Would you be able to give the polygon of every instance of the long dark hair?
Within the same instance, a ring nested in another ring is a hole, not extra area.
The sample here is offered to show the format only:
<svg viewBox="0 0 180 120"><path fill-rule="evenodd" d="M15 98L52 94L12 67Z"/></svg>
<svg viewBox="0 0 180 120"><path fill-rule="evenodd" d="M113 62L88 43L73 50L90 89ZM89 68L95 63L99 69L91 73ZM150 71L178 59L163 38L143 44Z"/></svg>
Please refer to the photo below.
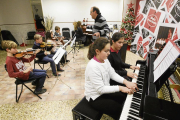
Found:
<svg viewBox="0 0 180 120"><path fill-rule="evenodd" d="M119 32L115 32L117 33L114 33L110 42L112 46L112 40L115 42L122 38L124 38L124 35Z"/></svg>
<svg viewBox="0 0 180 120"><path fill-rule="evenodd" d="M88 55L87 56L89 60L93 58L96 54L96 51L94 50L98 49L100 51L105 48L105 47L109 42L110 41L106 38L101 37L97 39L93 42L95 43L93 43L89 46Z"/></svg>

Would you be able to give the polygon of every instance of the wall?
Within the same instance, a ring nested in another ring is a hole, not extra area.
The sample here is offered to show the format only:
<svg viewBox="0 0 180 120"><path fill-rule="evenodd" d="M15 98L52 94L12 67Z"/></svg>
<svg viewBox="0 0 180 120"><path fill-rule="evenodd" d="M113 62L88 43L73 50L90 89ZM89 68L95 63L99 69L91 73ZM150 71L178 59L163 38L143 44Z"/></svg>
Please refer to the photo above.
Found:
<svg viewBox="0 0 180 120"><path fill-rule="evenodd" d="M0 10L0 28L3 29L4 29L3 22L2 12L4 11ZM2 8L2 4L0 4L0 8Z"/></svg>
<svg viewBox="0 0 180 120"><path fill-rule="evenodd" d="M1 13L0 14L0 18L4 18L2 19L4 20L0 19L0 26L2 30L9 30L15 38L19 43L20 45L22 42L22 38L25 39L26 39L28 30L29 31L34 31L35 29L35 28L32 11L31 7L30 2L29 0L17 0L19 1L13 0L0 0L0 9Z"/></svg>
<svg viewBox="0 0 180 120"><path fill-rule="evenodd" d="M94 20L91 18L90 13L90 8L93 6L98 6L102 14L106 19L108 24L116 24L120 25L121 24L122 14L122 5L121 5L123 0L65 0L41 0L43 12L44 17L45 16L49 16L54 18L53 31L55 26L60 26L62 30L63 27L69 27L71 31L74 30L73 23L75 21L82 21L84 17L85 18L87 19L88 17L89 24L94 24Z"/></svg>
<svg viewBox="0 0 180 120"><path fill-rule="evenodd" d="M35 14L38 14L42 19L43 17L43 13L42 15L43 11L42 13L42 7L40 3L38 4L32 4L33 15L35 16ZM35 10L38 9L37 11Z"/></svg>

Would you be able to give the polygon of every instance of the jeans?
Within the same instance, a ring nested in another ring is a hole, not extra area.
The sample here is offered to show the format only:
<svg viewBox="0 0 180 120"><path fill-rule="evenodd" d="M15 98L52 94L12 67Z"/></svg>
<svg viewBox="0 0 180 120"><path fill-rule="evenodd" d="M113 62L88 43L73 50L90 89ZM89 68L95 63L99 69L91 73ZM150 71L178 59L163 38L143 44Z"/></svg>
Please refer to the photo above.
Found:
<svg viewBox="0 0 180 120"><path fill-rule="evenodd" d="M56 72L56 68L54 60L51 58L55 55L53 54L49 54L51 55L47 55L40 61L50 62L51 67L53 75L54 74L58 74ZM58 62L57 66L57 70L61 69L60 68L60 64Z"/></svg>
<svg viewBox="0 0 180 120"><path fill-rule="evenodd" d="M36 83L36 87L35 91L40 91L42 88L44 84L46 77L46 70L33 69L33 72L30 72L29 79L38 79L34 82Z"/></svg>

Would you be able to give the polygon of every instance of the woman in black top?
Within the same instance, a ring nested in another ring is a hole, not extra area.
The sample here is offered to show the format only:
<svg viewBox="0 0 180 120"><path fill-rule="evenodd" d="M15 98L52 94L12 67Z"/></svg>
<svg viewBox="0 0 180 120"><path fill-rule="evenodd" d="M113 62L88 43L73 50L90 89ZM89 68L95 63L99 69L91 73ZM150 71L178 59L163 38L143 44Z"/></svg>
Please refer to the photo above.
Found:
<svg viewBox="0 0 180 120"><path fill-rule="evenodd" d="M110 62L112 67L115 69L116 73L117 73L123 77L128 80L132 80L129 78L136 78L137 76L137 74L135 73L126 71L125 68L130 68L134 70L135 69L139 69L139 67L130 65L123 62L121 58L121 55L120 50L123 45L124 41L124 37L121 33L117 32L115 33L114 33L112 37L110 51L110 55L108 57L109 62ZM112 80L110 80L110 84L113 85L119 84L117 83L116 83Z"/></svg>
<svg viewBox="0 0 180 120"><path fill-rule="evenodd" d="M81 21L78 21L77 24L77 28L75 32L76 32L76 39L78 39L82 40L83 45L86 41L86 37L83 33L81 26Z"/></svg>

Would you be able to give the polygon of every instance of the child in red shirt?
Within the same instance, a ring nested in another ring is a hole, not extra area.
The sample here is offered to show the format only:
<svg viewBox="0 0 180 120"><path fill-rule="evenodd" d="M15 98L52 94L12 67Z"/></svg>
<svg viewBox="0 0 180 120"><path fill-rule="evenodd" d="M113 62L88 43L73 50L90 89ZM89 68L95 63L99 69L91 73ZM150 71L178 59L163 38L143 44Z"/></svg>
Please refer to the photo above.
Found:
<svg viewBox="0 0 180 120"><path fill-rule="evenodd" d="M36 86L35 93L37 94L41 94L46 92L46 89L42 89L46 76L46 71L44 70L32 69L32 67L31 66L27 67L24 64L24 62L30 62L35 58L37 53L40 51L39 49L35 51L34 55L33 55L28 59L23 57L19 59L14 56L17 52L17 44L15 42L11 41L5 41L4 43L3 41L2 48L5 49L7 52L6 65L9 77L18 78L22 80L35 79L36 79L35 84L36 82Z"/></svg>

